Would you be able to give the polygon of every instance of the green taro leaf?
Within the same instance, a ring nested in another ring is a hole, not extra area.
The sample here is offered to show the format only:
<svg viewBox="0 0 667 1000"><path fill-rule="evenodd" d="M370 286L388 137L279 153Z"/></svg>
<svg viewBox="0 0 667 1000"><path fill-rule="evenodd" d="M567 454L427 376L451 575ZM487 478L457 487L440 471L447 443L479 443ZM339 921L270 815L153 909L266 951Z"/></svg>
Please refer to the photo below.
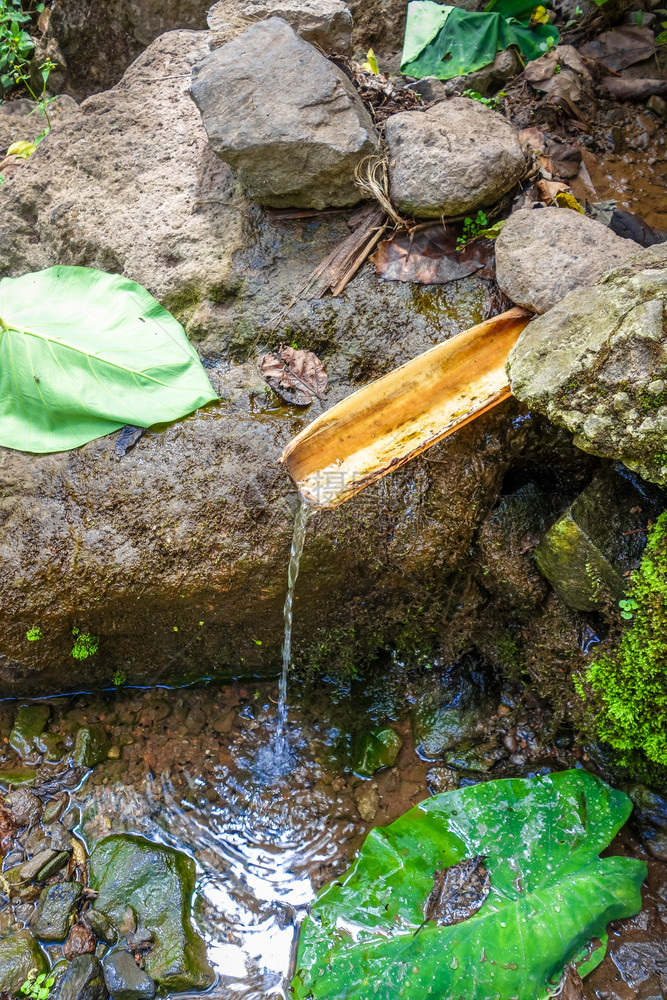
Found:
<svg viewBox="0 0 667 1000"><path fill-rule="evenodd" d="M581 769L536 778L496 780L445 793L426 800L387 827L372 830L347 875L323 888L302 928L292 989L295 997L322 1000L442 1000L544 1000L557 985L567 963L575 963L583 976L604 958L607 922L639 912L646 863L633 859L597 856L627 819L632 807L629 798ZM432 920L418 930L424 919L424 906L434 886L434 871L480 855L490 876L490 892L478 910L460 922L442 927Z"/></svg>
<svg viewBox="0 0 667 1000"><path fill-rule="evenodd" d="M178 322L143 287L124 277L88 268L58 266L17 278L0 280L0 445L24 451L43 453L71 449L130 424L142 427L178 419L217 398L196 353Z"/></svg>

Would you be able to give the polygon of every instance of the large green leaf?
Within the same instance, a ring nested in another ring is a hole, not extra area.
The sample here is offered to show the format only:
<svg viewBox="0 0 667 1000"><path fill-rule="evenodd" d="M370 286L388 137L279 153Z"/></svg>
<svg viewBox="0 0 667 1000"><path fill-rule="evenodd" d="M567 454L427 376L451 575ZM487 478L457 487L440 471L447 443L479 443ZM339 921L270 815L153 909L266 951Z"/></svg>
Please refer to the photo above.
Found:
<svg viewBox="0 0 667 1000"><path fill-rule="evenodd" d="M481 12L469 11L457 7L436 3L431 0L414 0L409 4L401 66L401 73L418 78L433 76L445 80L471 73L494 61L497 52L515 46L525 60L533 60L545 54L560 38L558 30L552 23L530 25L530 11L539 5L537 0L531 4L520 0L497 0ZM518 17L525 18L525 24L512 14L519 11Z"/></svg>
<svg viewBox="0 0 667 1000"><path fill-rule="evenodd" d="M180 418L217 397L180 324L143 288L127 278L87 268L56 266L40 272L0 281L0 445L30 452L51 452L71 449L128 424L144 427Z"/></svg>
<svg viewBox="0 0 667 1000"><path fill-rule="evenodd" d="M429 997L451 1000L540 1000L557 984L566 964L575 961L583 976L602 960L607 940L605 928L609 920L636 913L641 907L640 889L647 865L635 859L597 856L627 819L632 807L629 798L583 770L574 770L539 778L497 780L438 795L420 804L388 827L371 830L350 872L321 891L301 932L293 990L296 997L335 1000L424 1000ZM430 921L416 934L424 919L424 905L434 885L434 871L483 854L491 882L490 894L475 914L457 924L442 926Z"/></svg>

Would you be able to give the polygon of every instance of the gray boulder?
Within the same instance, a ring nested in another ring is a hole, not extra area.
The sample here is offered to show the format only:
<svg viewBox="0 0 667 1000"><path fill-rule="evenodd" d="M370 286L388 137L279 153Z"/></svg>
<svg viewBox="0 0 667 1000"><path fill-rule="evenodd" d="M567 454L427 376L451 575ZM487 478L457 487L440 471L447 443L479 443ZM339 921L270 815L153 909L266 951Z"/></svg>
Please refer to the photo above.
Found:
<svg viewBox="0 0 667 1000"><path fill-rule="evenodd" d="M510 216L496 241L496 276L499 287L515 303L538 313L546 312L573 290L592 284L605 272L623 263L638 247L633 241L621 239L607 227L573 210L550 207L541 209L521 209Z"/></svg>
<svg viewBox="0 0 667 1000"><path fill-rule="evenodd" d="M363 193L355 183L354 171L360 160L377 150L379 140L369 115L347 76L310 44L301 39L283 19L273 17L255 24L210 54L194 71L191 94L201 113L211 148L236 170L247 193L260 204L276 207L322 208L354 205L360 201Z"/></svg>
<svg viewBox="0 0 667 1000"><path fill-rule="evenodd" d="M74 882L63 882L50 885L42 890L38 903L30 924L33 934L40 939L46 941L63 941L67 937L71 923L71 918L76 909L81 896L82 888L81 884Z"/></svg>
<svg viewBox="0 0 667 1000"><path fill-rule="evenodd" d="M218 0L209 11L207 21L214 36L213 45L226 41L240 29L246 28L250 23L274 16L285 20L300 37L328 52L349 54L352 47L353 16L343 0Z"/></svg>
<svg viewBox="0 0 667 1000"><path fill-rule="evenodd" d="M634 254L621 267L604 275L594 286L573 291L543 316L530 322L507 359L512 394L574 434L574 443L585 451L618 459L650 481L667 486L667 338L665 332L665 305L667 301L667 244L660 244Z"/></svg>
<svg viewBox="0 0 667 1000"><path fill-rule="evenodd" d="M437 104L425 112L413 111L396 114L387 119L385 134L389 150L391 199L401 213L418 218L436 218L461 214L491 205L511 189L524 173L525 163L518 136L512 125L499 114L469 98L456 98Z"/></svg>
<svg viewBox="0 0 667 1000"><path fill-rule="evenodd" d="M96 0L54 0L45 32L37 44L34 63L38 65L48 56L57 65L49 80L50 88L82 98L116 84L132 61L158 36L174 29L206 29L206 13L211 0L116 0L112 3L101 4Z"/></svg>

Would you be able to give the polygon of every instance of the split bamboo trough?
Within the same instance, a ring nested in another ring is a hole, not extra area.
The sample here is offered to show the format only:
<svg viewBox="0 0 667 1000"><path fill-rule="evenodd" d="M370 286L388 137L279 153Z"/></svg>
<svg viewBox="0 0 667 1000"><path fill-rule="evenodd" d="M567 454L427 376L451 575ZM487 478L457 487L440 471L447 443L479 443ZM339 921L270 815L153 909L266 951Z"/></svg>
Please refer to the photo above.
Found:
<svg viewBox="0 0 667 1000"><path fill-rule="evenodd" d="M383 476L393 471L508 397L510 393L505 367L508 354L532 316L530 312L517 307L467 330L440 344L342 400L316 419L287 445L281 457L302 496L309 504L322 508L334 508Z"/></svg>

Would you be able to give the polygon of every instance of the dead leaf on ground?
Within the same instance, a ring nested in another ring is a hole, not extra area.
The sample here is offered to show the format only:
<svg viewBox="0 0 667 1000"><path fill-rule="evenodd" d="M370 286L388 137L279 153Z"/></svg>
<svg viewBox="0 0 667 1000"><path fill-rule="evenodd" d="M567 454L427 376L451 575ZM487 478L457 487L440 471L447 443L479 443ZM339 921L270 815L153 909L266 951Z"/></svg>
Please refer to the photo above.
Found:
<svg viewBox="0 0 667 1000"><path fill-rule="evenodd" d="M569 186L559 181L541 179L536 185L537 192L541 200L549 205L555 203L556 195L563 192L569 192Z"/></svg>
<svg viewBox="0 0 667 1000"><path fill-rule="evenodd" d="M82 923L76 923L72 926L67 940L63 946L63 955L70 961L77 956L94 952L97 943L97 939L94 933Z"/></svg>
<svg viewBox="0 0 667 1000"><path fill-rule="evenodd" d="M264 355L260 361L260 372L271 387L287 402L295 405L306 406L310 404L316 399L322 399L328 381L328 377L320 359L310 351L281 346L278 350Z"/></svg>
<svg viewBox="0 0 667 1000"><path fill-rule="evenodd" d="M456 248L457 236L439 223L435 223L415 232L401 231L389 240L381 242L371 259L375 265L377 274L385 280L412 282L420 284L442 284L468 276L489 266L494 253L493 241L482 238L470 243L460 253Z"/></svg>
<svg viewBox="0 0 667 1000"><path fill-rule="evenodd" d="M441 926L453 925L467 919L479 910L488 897L490 890L490 877L482 855L464 860L447 868L434 871L434 886L426 901L424 908L424 923L434 921Z"/></svg>
<svg viewBox="0 0 667 1000"><path fill-rule="evenodd" d="M540 165L556 178L570 179L578 176L582 157L581 152L578 147L564 143L559 143L548 140L545 146L544 154L539 157Z"/></svg>
<svg viewBox="0 0 667 1000"><path fill-rule="evenodd" d="M547 140L543 131L535 127L531 127L522 130L518 133L518 137L524 151L532 151L541 153L546 151Z"/></svg>
<svg viewBox="0 0 667 1000"><path fill-rule="evenodd" d="M525 79L532 83L539 83L548 80L554 75L558 62L558 58L555 48L539 58L528 62L523 73Z"/></svg>
<svg viewBox="0 0 667 1000"><path fill-rule="evenodd" d="M581 53L587 58L594 59L599 62L610 71L617 72L638 62L651 57L655 52L655 38L651 29L638 25L623 25L604 32L594 39L581 47Z"/></svg>

